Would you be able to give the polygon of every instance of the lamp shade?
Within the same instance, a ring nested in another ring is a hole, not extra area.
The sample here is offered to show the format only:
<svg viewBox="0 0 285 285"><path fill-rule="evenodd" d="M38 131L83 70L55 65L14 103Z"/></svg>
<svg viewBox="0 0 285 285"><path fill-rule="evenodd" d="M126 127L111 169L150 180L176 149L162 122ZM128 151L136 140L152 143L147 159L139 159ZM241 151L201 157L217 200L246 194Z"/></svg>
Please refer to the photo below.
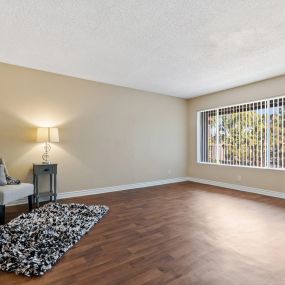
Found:
<svg viewBox="0 0 285 285"><path fill-rule="evenodd" d="M37 137L36 141L39 142L52 142L54 143L59 142L59 133L58 128L37 128Z"/></svg>

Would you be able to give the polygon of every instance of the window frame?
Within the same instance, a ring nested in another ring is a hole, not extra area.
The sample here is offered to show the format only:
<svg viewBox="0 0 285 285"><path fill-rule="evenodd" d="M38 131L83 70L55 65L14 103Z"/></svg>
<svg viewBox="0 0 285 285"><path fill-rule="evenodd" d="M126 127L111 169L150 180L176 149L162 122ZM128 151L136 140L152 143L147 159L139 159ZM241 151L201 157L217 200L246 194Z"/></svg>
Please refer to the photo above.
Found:
<svg viewBox="0 0 285 285"><path fill-rule="evenodd" d="M245 102L229 105L221 105L217 107L205 109L200 110L196 111L196 134L197 138L196 143L197 143L196 148L196 163L204 165L214 166L229 167L236 167L256 169L269 170L285 171L285 164L283 168L281 167L270 167L270 163L267 163L267 166L255 166L245 165L229 164L225 164L219 162L221 161L215 162L207 162L201 161L202 138L201 131L202 133L201 120L201 113L206 112L215 111L218 115L220 109L237 107L238 106L242 106L252 104L256 104L261 103L266 101L267 107L266 115L267 117L267 124L269 119L268 112L271 100L277 100L282 99L282 102L285 102L285 94L280 95L257 100ZM266 132L268 132L269 126L267 125ZM267 144L270 139L270 137L267 137ZM268 156L268 148L265 153ZM219 146L219 135L217 141ZM218 119L217 122L217 130L218 128ZM270 159L270 157L267 157L267 160ZM285 115L285 109L284 111L284 117ZM217 148L217 152L220 150ZM284 134L285 132L285 126L284 129ZM284 104L283 108L285 107ZM269 151L270 153L270 146Z"/></svg>

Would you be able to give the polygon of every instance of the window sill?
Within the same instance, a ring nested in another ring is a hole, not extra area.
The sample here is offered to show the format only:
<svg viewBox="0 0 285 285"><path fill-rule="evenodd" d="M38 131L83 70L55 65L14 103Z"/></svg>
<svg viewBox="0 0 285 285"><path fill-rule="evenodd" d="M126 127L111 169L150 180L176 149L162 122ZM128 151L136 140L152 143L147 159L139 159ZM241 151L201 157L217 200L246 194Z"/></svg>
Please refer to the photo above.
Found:
<svg viewBox="0 0 285 285"><path fill-rule="evenodd" d="M250 166L238 165L222 164L213 163L203 162L195 162L198 164L213 166L228 167L245 168L253 169L266 170L281 171L285 171L285 168L276 168L262 167Z"/></svg>

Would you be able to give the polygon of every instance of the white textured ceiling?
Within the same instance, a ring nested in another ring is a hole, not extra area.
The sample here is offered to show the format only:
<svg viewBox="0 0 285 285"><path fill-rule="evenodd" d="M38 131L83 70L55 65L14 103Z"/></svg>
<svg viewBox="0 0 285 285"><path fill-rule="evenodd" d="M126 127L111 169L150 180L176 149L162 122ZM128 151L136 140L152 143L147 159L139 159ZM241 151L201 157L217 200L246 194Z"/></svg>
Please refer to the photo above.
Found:
<svg viewBox="0 0 285 285"><path fill-rule="evenodd" d="M0 1L0 61L17 65L118 85L186 98L200 95L276 76L285 73L285 0L130 0L18 0Z"/></svg>

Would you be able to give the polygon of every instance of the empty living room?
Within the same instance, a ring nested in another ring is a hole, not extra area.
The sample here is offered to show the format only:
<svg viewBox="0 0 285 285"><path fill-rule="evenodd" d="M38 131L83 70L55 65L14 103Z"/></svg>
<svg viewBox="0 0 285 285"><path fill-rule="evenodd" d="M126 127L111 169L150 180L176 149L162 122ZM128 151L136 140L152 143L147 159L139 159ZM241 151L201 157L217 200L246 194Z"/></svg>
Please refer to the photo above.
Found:
<svg viewBox="0 0 285 285"><path fill-rule="evenodd" d="M285 0L103 0L10 0L0 2L0 277L0 285L159 285L285 285Z"/></svg>

